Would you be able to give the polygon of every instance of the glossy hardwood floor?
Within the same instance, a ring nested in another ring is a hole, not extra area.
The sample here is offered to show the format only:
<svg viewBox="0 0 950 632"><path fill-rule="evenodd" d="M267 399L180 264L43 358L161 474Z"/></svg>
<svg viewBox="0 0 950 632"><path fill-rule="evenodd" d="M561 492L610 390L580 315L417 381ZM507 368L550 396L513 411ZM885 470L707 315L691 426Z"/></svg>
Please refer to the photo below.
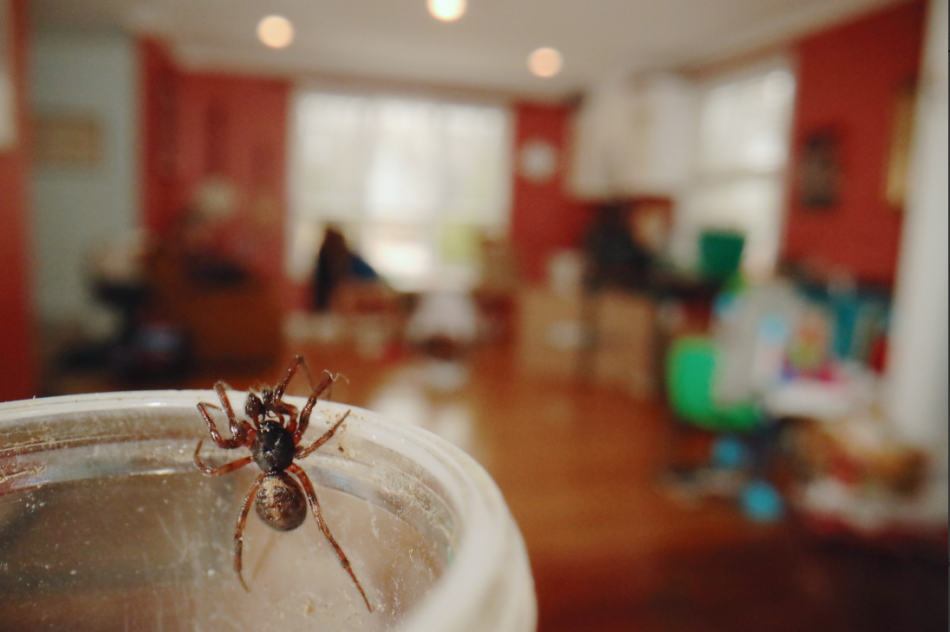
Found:
<svg viewBox="0 0 950 632"><path fill-rule="evenodd" d="M363 358L347 346L299 345L283 357L288 362L293 352L304 353L315 368L344 373L350 382L339 381L333 399L409 418L459 444L484 465L501 489L524 535L533 569L539 605L539 630L543 632L645 630L800 631L947 630L947 566L826 543L797 530L792 521L770 526L753 524L726 501L686 502L658 482L667 461L669 430L665 408L659 401L635 401L624 394L562 382L528 378L518 371L511 351L503 347L480 349L468 363L468 381L457 391L437 387L440 378L420 359L398 354L375 360ZM261 372L224 371L195 376L182 383L145 386L207 388L222 378L238 389L278 380L283 364ZM58 382L59 391L99 390L126 386L74 379ZM292 394L305 394L302 379L291 388Z"/></svg>

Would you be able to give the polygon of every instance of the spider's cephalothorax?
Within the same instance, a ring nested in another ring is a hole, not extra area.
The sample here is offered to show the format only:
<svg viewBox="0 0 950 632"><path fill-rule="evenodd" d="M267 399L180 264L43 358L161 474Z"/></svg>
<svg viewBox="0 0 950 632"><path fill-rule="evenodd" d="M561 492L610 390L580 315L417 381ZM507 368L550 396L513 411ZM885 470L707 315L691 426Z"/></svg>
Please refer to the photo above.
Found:
<svg viewBox="0 0 950 632"><path fill-rule="evenodd" d="M264 410L264 406L262 400L254 392L249 392L245 404L245 413L248 418L255 421L259 420Z"/></svg>
<svg viewBox="0 0 950 632"><path fill-rule="evenodd" d="M288 416L291 423L296 423L297 417L297 407L282 401L283 389L278 385L277 389L262 388L259 395L253 391L249 392L245 404L245 414L256 424L269 418L275 420L283 422L283 417Z"/></svg>
<svg viewBox="0 0 950 632"><path fill-rule="evenodd" d="M284 472L294 460L296 449L293 435L278 422L266 421L260 424L251 445L251 452L256 464L266 473Z"/></svg>
<svg viewBox="0 0 950 632"><path fill-rule="evenodd" d="M198 403L198 409L216 445L225 449L244 447L250 448L250 455L217 468L209 468L199 457L202 441L198 443L194 456L195 465L206 475L215 476L225 474L255 462L262 471L245 497L235 533L235 569L243 586L247 589L242 576L243 531L250 508L254 504L256 512L263 522L272 528L283 531L293 530L304 522L308 504L320 529L359 591L368 609L373 610L347 558L331 533L323 517L312 482L295 460L305 458L330 439L348 416L349 410L337 420L332 427L307 447L299 447L300 442L309 424L309 418L320 395L332 387L334 377L327 372L318 385L314 386L310 370L303 357L297 355L283 378L273 389L260 389L260 396L249 391L245 404L245 412L250 421L239 420L234 413L223 382L218 382L214 388L221 402L221 407L204 402ZM284 391L300 365L305 369L311 388L311 393L302 411L283 401ZM231 439L221 437L208 409L223 410L228 417Z"/></svg>

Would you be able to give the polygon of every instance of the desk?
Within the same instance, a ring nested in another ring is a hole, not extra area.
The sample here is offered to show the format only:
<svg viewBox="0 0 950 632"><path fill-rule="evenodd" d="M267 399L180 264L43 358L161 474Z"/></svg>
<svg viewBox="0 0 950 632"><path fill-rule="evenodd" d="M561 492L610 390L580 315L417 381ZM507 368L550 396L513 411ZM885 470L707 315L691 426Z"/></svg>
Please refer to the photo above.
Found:
<svg viewBox="0 0 950 632"><path fill-rule="evenodd" d="M796 378L777 383L763 394L762 403L764 410L773 418L792 417L831 421L869 409L874 402L878 379L872 374L858 367L841 367L836 372L836 380L828 381L806 378Z"/></svg>

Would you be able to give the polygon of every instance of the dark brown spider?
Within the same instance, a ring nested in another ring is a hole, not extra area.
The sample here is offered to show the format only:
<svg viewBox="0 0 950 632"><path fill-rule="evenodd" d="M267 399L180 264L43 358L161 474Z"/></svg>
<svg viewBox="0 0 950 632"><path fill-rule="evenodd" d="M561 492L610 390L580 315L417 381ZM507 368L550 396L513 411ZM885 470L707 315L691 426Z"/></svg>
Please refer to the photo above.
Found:
<svg viewBox="0 0 950 632"><path fill-rule="evenodd" d="M245 413L251 422L237 419L226 393L227 385L220 381L213 386L223 406L201 402L197 407L216 445L222 449L250 448L252 454L217 468L210 468L201 461L199 454L203 441L199 441L194 454L194 462L205 475L218 476L237 470L255 461L262 471L246 496L239 516L235 533L235 569L243 587L248 590L242 576L242 551L244 526L253 501L258 515L265 524L277 530L288 531L297 528L305 520L308 501L319 528L334 549L342 565L356 586L370 611L371 606L347 558L331 533L323 517L312 482L301 467L293 462L309 455L330 439L348 416L349 410L337 420L331 428L307 447L298 446L308 426L311 413L319 397L333 385L334 377L327 372L317 386L313 386L312 375L304 357L296 355L282 380L273 388L260 388L260 395L251 390L246 398ZM298 417L298 408L283 401L284 392L301 364L305 370L312 391ZM228 418L232 438L226 439L220 435L208 409L223 410ZM296 475L299 483L290 474Z"/></svg>

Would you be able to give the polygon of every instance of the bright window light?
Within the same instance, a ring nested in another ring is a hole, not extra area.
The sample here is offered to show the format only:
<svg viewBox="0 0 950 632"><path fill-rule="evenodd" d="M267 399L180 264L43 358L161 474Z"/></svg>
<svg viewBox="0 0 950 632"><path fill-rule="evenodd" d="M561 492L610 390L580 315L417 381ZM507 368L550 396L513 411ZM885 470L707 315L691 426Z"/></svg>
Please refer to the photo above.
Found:
<svg viewBox="0 0 950 632"><path fill-rule="evenodd" d="M698 244L698 234L707 229L735 230L744 234L746 239L742 265L745 272L755 279L766 278L773 272L780 248L785 174L789 153L789 139L794 101L795 78L784 62L776 61L763 66L714 79L702 86L700 97L699 157L697 179L682 203L681 243Z"/></svg>
<svg viewBox="0 0 950 632"><path fill-rule="evenodd" d="M381 98L312 92L301 94L296 101L293 160L292 210L288 219L288 270L293 278L303 281L312 271L325 226L332 223L343 231L349 243L385 279L399 290L419 291L433 278L451 273L471 277L479 270L482 237L503 235L507 232L510 186L510 124L508 112L500 107L411 99Z"/></svg>
<svg viewBox="0 0 950 632"><path fill-rule="evenodd" d="M294 30L292 25L289 20L281 16L273 15L264 18L258 23L257 32L259 38L262 43L269 47L278 49L287 47L293 41L294 35Z"/></svg>

